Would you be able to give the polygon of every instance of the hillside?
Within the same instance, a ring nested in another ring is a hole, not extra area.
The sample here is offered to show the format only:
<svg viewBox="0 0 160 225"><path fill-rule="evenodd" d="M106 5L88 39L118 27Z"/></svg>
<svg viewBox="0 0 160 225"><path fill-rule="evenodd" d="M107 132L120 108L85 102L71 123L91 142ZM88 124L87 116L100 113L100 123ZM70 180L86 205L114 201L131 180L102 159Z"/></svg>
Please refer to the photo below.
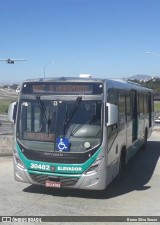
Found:
<svg viewBox="0 0 160 225"><path fill-rule="evenodd" d="M132 80L148 80L152 78L152 76L140 74L136 74L138 75L132 75L134 76L127 77L127 79Z"/></svg>
<svg viewBox="0 0 160 225"><path fill-rule="evenodd" d="M152 77L151 79L147 80L132 79L127 79L130 80L143 86L151 89L155 92L153 93L160 94L160 78L158 78Z"/></svg>

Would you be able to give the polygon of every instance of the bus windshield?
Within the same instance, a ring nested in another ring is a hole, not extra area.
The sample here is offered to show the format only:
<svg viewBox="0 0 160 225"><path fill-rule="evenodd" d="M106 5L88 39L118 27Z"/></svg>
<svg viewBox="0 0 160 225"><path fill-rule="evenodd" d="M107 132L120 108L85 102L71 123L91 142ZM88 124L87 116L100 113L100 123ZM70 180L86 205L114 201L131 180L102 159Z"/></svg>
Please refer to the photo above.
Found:
<svg viewBox="0 0 160 225"><path fill-rule="evenodd" d="M96 147L101 144L102 132L102 102L99 100L82 100L81 96L73 100L44 100L39 97L35 99L20 100L19 114L17 122L17 138L22 144L25 148L37 151L59 151L62 149L57 149L57 140L61 138L67 139L69 144L68 152L85 152Z"/></svg>

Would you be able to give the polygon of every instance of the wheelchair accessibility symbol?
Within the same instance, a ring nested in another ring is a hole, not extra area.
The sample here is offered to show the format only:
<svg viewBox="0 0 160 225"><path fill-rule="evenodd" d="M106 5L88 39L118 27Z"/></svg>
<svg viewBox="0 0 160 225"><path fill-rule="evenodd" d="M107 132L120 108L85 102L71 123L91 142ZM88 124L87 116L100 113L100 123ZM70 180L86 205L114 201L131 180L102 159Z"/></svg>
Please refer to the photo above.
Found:
<svg viewBox="0 0 160 225"><path fill-rule="evenodd" d="M57 140L57 150L60 151L69 151L69 139L67 138L62 138L58 137Z"/></svg>

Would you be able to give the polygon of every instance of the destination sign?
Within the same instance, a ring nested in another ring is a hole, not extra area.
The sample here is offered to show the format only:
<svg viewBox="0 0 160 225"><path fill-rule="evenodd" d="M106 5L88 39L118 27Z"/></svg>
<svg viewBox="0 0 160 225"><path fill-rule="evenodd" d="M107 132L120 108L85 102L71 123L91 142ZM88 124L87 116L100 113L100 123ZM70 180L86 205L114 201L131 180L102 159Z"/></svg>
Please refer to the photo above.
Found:
<svg viewBox="0 0 160 225"><path fill-rule="evenodd" d="M41 94L66 95L76 95L74 94L83 95L89 95L102 94L102 84L100 83L60 83L54 82L56 83L50 82L32 82L30 83L24 83L22 89L22 94Z"/></svg>
<svg viewBox="0 0 160 225"><path fill-rule="evenodd" d="M63 93L61 94L70 93L79 93L92 94L92 90L90 86L86 85L65 85L67 84L56 85L50 84L46 85L42 84L43 85L39 84L34 84L32 87L32 91L35 93L46 93L44 92L53 93Z"/></svg>
<svg viewBox="0 0 160 225"><path fill-rule="evenodd" d="M24 132L24 139L31 140L47 141L49 141L53 142L55 137L54 138L54 134L39 133L33 132Z"/></svg>

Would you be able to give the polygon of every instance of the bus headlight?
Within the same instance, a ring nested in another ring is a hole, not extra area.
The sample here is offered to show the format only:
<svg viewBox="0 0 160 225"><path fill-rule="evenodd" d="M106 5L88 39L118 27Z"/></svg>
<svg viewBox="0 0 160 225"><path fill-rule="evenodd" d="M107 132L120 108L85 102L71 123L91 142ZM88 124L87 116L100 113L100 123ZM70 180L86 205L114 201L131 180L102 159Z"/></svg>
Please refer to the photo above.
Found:
<svg viewBox="0 0 160 225"><path fill-rule="evenodd" d="M85 173L87 175L93 173L97 171L102 162L104 157L99 157L101 158L97 158L95 161L89 168Z"/></svg>
<svg viewBox="0 0 160 225"><path fill-rule="evenodd" d="M21 169L25 169L25 167L23 163L20 158L19 158L17 153L15 153L14 157L15 155L15 161L19 168L20 167Z"/></svg>

